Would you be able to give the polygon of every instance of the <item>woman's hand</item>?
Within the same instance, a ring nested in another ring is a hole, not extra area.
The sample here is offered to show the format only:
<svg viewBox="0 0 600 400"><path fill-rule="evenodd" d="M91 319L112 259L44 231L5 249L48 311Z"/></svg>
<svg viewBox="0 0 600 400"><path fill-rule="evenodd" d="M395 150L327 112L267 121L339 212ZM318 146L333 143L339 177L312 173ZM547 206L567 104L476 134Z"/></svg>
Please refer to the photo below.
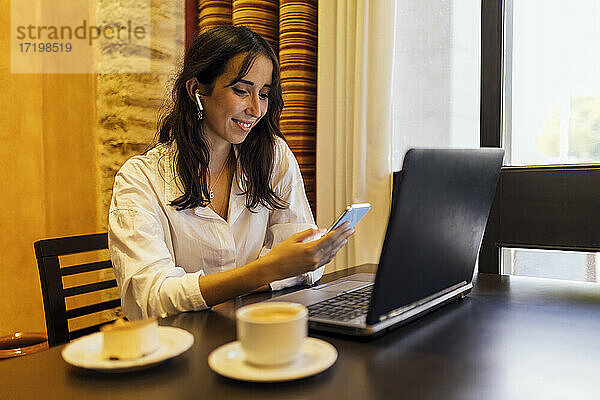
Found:
<svg viewBox="0 0 600 400"><path fill-rule="evenodd" d="M354 232L348 222L319 239L305 242L320 231L312 228L292 236L272 249L267 255L241 267L217 273L198 277L198 283L206 304L210 306L215 305L239 295L269 288L268 284L274 281L298 275L315 269L329 262Z"/></svg>
<svg viewBox="0 0 600 400"><path fill-rule="evenodd" d="M354 229L349 226L349 222L347 222L319 239L306 242L305 241L319 232L317 229L311 229L295 234L275 247L264 257L268 258L269 263L275 267L279 276L276 280L298 275L315 269L330 262L341 248L347 243L347 239L354 233Z"/></svg>

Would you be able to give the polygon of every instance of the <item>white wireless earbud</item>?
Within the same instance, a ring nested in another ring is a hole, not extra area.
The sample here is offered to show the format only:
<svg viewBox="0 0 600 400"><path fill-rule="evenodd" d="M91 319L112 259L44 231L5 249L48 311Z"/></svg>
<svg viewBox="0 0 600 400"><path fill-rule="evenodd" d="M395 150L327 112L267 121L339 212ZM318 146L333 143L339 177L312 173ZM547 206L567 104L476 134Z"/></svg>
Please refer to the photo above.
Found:
<svg viewBox="0 0 600 400"><path fill-rule="evenodd" d="M200 96L199 92L196 92L195 95L198 105L199 110L202 111L203 109L202 102L201 104Z"/></svg>

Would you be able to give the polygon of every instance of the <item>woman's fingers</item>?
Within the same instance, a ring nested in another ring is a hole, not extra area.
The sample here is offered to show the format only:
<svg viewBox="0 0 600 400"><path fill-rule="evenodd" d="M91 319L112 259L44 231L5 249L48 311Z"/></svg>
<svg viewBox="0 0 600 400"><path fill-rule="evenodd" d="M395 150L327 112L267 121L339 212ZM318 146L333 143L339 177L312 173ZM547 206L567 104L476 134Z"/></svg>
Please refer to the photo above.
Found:
<svg viewBox="0 0 600 400"><path fill-rule="evenodd" d="M340 249L347 243L347 239L345 239L337 245L329 255L326 261L325 260L325 264L331 261L335 256Z"/></svg>
<svg viewBox="0 0 600 400"><path fill-rule="evenodd" d="M314 229L308 229L291 236L289 239L279 244L269 253L269 257L274 258L276 264L282 265L282 269L286 270L281 276L291 276L308 270L312 270L331 261L338 251L346 244L347 240L354 232L349 223L345 223L337 229L318 239L314 240L309 240L321 231Z"/></svg>
<svg viewBox="0 0 600 400"><path fill-rule="evenodd" d="M297 242L301 242L307 239L316 234L319 230L314 228L310 228L306 230L295 234L290 237L294 239L293 240Z"/></svg>
<svg viewBox="0 0 600 400"><path fill-rule="evenodd" d="M336 230L331 232L322 238L315 242L315 252L319 260L319 265L323 265L329 262L346 243L348 238L354 233L354 229L350 227L349 222L346 222Z"/></svg>
<svg viewBox="0 0 600 400"><path fill-rule="evenodd" d="M347 239L345 239L339 242L338 242L336 246L332 248L328 251L321 251L320 255L319 260L316 264L315 268L319 267L328 263L332 260L340 249L347 243Z"/></svg>
<svg viewBox="0 0 600 400"><path fill-rule="evenodd" d="M347 237L354 232L350 226L350 222L347 221L338 228L330 232L326 235L319 239L320 240L315 241L318 246L325 246L329 245L332 241L334 242L339 241L341 237ZM349 234L347 233L353 231Z"/></svg>

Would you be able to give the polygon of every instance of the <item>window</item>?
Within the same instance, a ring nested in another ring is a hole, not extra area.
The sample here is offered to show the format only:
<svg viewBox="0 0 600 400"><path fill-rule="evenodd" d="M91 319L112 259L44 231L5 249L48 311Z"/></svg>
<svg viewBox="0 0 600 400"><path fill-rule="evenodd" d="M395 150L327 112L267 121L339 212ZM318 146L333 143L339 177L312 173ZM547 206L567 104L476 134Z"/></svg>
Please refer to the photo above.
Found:
<svg viewBox="0 0 600 400"><path fill-rule="evenodd" d="M505 125L503 142L507 154L506 165L573 164L600 162L600 65L600 2L593 0L566 1L562 0L512 0L505 2L504 63L504 115Z"/></svg>
<svg viewBox="0 0 600 400"><path fill-rule="evenodd" d="M526 276L577 281L592 282L600 282L600 253L586 252L579 252L548 250L526 249L503 248L501 260L503 274Z"/></svg>
<svg viewBox="0 0 600 400"><path fill-rule="evenodd" d="M600 218L597 211L600 206L600 166L594 163L600 162L600 77L597 73L600 66L600 47L596 39L600 30L600 4L595 0L581 0L566 2L559 0L482 0L482 70L481 143L485 146L502 146L506 149L505 166L501 173L499 188L480 254L480 272L500 272L579 280L596 281L595 265L600 243Z"/></svg>

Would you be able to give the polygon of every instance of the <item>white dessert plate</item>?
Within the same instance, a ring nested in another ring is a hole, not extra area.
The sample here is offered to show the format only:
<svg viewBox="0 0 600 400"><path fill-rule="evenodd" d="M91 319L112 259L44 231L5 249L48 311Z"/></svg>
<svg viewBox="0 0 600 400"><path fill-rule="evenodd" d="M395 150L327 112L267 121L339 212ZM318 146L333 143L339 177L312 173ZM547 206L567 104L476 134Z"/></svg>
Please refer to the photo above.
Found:
<svg viewBox="0 0 600 400"><path fill-rule="evenodd" d="M182 329L173 327L159 326L158 331L160 345L157 350L143 357L129 360L116 360L106 359L101 356L101 352L103 343L102 332L98 332L87 336L82 337L70 343L63 349L62 354L63 359L68 363L77 367L96 370L106 372L123 372L141 369L148 368L166 360L177 356L189 349L194 342L194 338L192 334Z"/></svg>
<svg viewBox="0 0 600 400"><path fill-rule="evenodd" d="M294 380L311 376L326 370L336 361L338 353L334 346L327 342L319 339L308 337L303 345L297 358L294 362L280 367L261 367L248 364L245 360L245 355L241 347L241 343L237 341L226 344L214 350L208 357L209 366L217 373L226 377L239 380L257 382L276 382Z"/></svg>

